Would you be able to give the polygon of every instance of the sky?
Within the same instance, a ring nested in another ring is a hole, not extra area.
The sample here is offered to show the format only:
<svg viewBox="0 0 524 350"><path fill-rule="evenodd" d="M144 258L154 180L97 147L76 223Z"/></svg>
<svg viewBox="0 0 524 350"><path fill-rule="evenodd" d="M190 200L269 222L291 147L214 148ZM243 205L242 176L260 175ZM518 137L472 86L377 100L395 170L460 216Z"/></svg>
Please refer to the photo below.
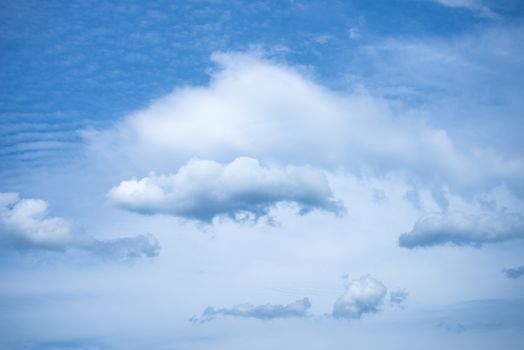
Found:
<svg viewBox="0 0 524 350"><path fill-rule="evenodd" d="M0 1L0 350L227 349L520 349L524 339L524 45L524 5L521 0L176 1L19 1Z"/></svg>

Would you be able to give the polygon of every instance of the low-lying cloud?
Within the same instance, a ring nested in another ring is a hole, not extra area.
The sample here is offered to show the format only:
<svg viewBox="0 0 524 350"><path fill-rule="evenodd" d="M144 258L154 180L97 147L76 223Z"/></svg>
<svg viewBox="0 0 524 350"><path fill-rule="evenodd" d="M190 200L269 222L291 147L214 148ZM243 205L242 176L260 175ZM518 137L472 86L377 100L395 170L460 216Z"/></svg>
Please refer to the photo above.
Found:
<svg viewBox="0 0 524 350"><path fill-rule="evenodd" d="M263 166L254 158L240 157L227 164L223 164L208 160L191 160L174 174L164 175L152 174L141 179L133 179L122 182L108 192L108 198L117 206L130 211L145 214L168 214L183 218L211 223L215 217L226 216L234 220L255 219L267 215L272 207L279 203L292 203L298 206L300 215L315 209L341 214L345 211L343 205L335 199L323 172L307 166Z"/></svg>
<svg viewBox="0 0 524 350"><path fill-rule="evenodd" d="M521 214L515 213L486 213L482 215L468 214L457 212L452 212L444 214L435 214L427 215L418 220L410 232L402 234L399 238L399 246L407 248L426 247L442 245L449 245L462 246L467 245L479 247L485 244L524 238L524 218Z"/></svg>
<svg viewBox="0 0 524 350"><path fill-rule="evenodd" d="M389 301L390 305L395 306L403 307L408 297L408 293L404 290L398 290L394 291L390 291L389 296Z"/></svg>
<svg viewBox="0 0 524 350"><path fill-rule="evenodd" d="M70 250L80 250L99 257L122 259L129 259L141 257L152 257L157 256L160 248L158 242L154 236L149 234L118 238L109 240L99 240L87 235L82 234L71 222L59 217L54 217L49 214L49 203L40 199L23 199L16 193L0 193L0 241L1 245L12 250L21 252L38 251L55 251L64 252Z"/></svg>
<svg viewBox="0 0 524 350"><path fill-rule="evenodd" d="M366 275L350 282L346 285L344 294L335 302L332 314L334 318L341 319L360 319L363 315L377 313L383 304L388 289L380 282L369 275Z"/></svg>
<svg viewBox="0 0 524 350"><path fill-rule="evenodd" d="M188 321L195 323L201 323L210 321L218 317L224 316L228 316L259 319L264 320L271 320L279 318L291 318L289 317L301 318L306 317L311 306L311 304L308 298L304 298L288 304L267 304L255 306L251 304L243 304L230 308L217 308L209 307L205 309L201 316L198 317L194 316Z"/></svg>
<svg viewBox="0 0 524 350"><path fill-rule="evenodd" d="M514 279L516 279L524 275L524 265L515 268L511 268L503 269L503 271L507 278Z"/></svg>

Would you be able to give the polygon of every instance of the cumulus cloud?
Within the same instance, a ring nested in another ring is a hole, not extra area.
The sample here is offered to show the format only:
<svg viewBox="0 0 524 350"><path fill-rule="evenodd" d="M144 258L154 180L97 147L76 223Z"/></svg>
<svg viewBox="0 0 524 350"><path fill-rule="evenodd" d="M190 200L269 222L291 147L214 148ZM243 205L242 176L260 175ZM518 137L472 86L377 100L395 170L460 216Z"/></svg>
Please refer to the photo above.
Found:
<svg viewBox="0 0 524 350"><path fill-rule="evenodd" d="M516 268L513 268L503 269L503 271L507 278L514 279L516 279L524 275L524 265Z"/></svg>
<svg viewBox="0 0 524 350"><path fill-rule="evenodd" d="M270 320L280 318L285 318L296 317L301 318L306 317L311 304L308 298L304 298L285 305L277 304L267 304L256 306L249 304L238 305L232 308L216 308L210 307L206 308L200 317L193 316L189 321L195 323L201 323L210 321L221 316L229 316L260 319L263 320Z"/></svg>
<svg viewBox="0 0 524 350"><path fill-rule="evenodd" d="M369 275L365 275L358 279L352 281L347 284L343 295L335 302L332 314L334 318L343 319L359 319L364 315L378 312L383 304L387 291L386 287L380 282Z"/></svg>
<svg viewBox="0 0 524 350"><path fill-rule="evenodd" d="M244 155L265 161L275 161L281 164L310 164L334 169L342 165L348 169L358 171L363 165L379 171L403 171L433 181L447 183L455 188L468 189L500 182L518 183L524 175L524 162L521 158L505 156L483 149L459 149L445 130L433 128L421 120L419 111L393 105L382 99L374 97L363 91L345 94L331 91L314 82L301 72L249 54L227 53L212 56L219 67L212 75L209 86L181 88L158 100L147 108L132 114L112 128L98 132L86 133L93 153L112 161L124 159L139 170L168 172L194 158L226 161Z"/></svg>
<svg viewBox="0 0 524 350"><path fill-rule="evenodd" d="M180 168L177 173L168 175L150 175L141 179L133 179L122 182L108 193L109 199L118 206L127 210L144 214L167 214L210 223L216 216L227 216L235 220L258 218L268 214L269 210L278 203L284 202L297 204L301 214L318 209L340 214L344 211L342 204L334 198L326 178L321 171L305 166L292 166L280 167L272 166L264 167L254 158L240 157L227 164L206 160L192 160Z"/></svg>
<svg viewBox="0 0 524 350"><path fill-rule="evenodd" d="M86 235L81 234L78 229L68 221L59 217L54 217L49 214L49 203L40 199L23 199L16 193L0 193L0 242L3 247L17 251L33 251L40 250L65 251L73 249L84 251L94 255L103 257L127 259L139 257L152 257L158 255L159 245L155 237L150 234L106 240L98 240Z"/></svg>
<svg viewBox="0 0 524 350"><path fill-rule="evenodd" d="M407 248L426 247L441 245L454 245L458 246L469 245L479 247L487 243L492 243L524 238L524 218L521 214L515 213L483 213L482 215L468 214L460 212L450 212L446 213L432 214L424 216L418 220L410 232L402 234L399 238L399 246Z"/></svg>

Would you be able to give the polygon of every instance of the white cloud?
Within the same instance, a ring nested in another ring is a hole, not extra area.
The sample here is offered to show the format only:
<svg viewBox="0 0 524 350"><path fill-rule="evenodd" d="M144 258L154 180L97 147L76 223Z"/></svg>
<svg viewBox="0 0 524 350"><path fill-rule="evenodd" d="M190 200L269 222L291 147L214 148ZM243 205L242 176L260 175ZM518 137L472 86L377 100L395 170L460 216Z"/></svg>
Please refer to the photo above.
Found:
<svg viewBox="0 0 524 350"><path fill-rule="evenodd" d="M494 19L500 17L488 7L482 4L481 0L435 0L440 4L445 6L459 8L464 8L469 10L476 14L477 16Z"/></svg>
<svg viewBox="0 0 524 350"><path fill-rule="evenodd" d="M134 113L110 130L87 133L93 152L101 157L108 157L112 163L123 160L138 170L169 172L193 158L210 159L225 162L240 156L249 156L263 161L284 164L309 164L334 168L342 165L348 169L357 171L363 167L370 167L377 171L403 171L433 182L447 183L456 188L473 188L521 179L524 173L524 161L520 158L505 158L494 152L459 149L444 130L435 129L422 122L419 113L362 92L347 94L327 90L296 70L247 54L217 54L212 57L219 65L208 86L181 88L158 100L146 109Z"/></svg>
<svg viewBox="0 0 524 350"><path fill-rule="evenodd" d="M218 309L211 307L206 308L200 317L192 317L189 322L197 323L197 322L201 323L210 321L220 316L229 316L250 318L254 318L264 320L270 320L279 318L300 317L306 317L311 304L308 298L304 298L285 305L277 304L267 304L255 306L251 304L244 304L238 305L232 308L218 308Z"/></svg>
<svg viewBox="0 0 524 350"><path fill-rule="evenodd" d="M192 160L178 170L177 174L163 175L152 174L144 178L124 181L109 191L108 196L113 203L122 208L144 214L169 214L189 219L211 222L216 216L227 216L236 220L256 218L266 215L272 207L281 202L295 203L303 214L315 208L339 214L343 213L344 209L341 202L335 200L325 176L321 171L306 166L264 167L254 158L240 157L227 164L206 160Z"/></svg>
<svg viewBox="0 0 524 350"><path fill-rule="evenodd" d="M378 312L383 304L387 291L386 287L380 282L369 275L365 275L358 279L352 281L346 286L344 294L335 302L333 309L333 317L337 318L354 319L359 319L365 314L374 313Z"/></svg>
<svg viewBox="0 0 524 350"><path fill-rule="evenodd" d="M23 199L16 193L0 193L0 241L3 246L19 251L40 251L45 250L66 251L72 249L84 251L97 256L110 258L127 259L139 257L152 257L158 255L159 247L155 237L149 234L106 240L98 240L83 234L71 223L63 218L50 216L49 211L49 203L40 199Z"/></svg>
<svg viewBox="0 0 524 350"><path fill-rule="evenodd" d="M45 201L38 199L21 199L17 193L0 193L0 230L3 240L9 240L16 244L23 246L37 246L50 249L61 249L73 240L72 234L73 228L71 224L62 218L56 217L49 217L48 212L49 204Z"/></svg>
<svg viewBox="0 0 524 350"><path fill-rule="evenodd" d="M480 246L484 244L524 238L524 216L517 213L496 212L490 211L478 215L474 214L459 212L455 212L432 214L426 215L419 219L410 232L402 234L399 238L399 245L406 248L425 247L440 245L463 245Z"/></svg>

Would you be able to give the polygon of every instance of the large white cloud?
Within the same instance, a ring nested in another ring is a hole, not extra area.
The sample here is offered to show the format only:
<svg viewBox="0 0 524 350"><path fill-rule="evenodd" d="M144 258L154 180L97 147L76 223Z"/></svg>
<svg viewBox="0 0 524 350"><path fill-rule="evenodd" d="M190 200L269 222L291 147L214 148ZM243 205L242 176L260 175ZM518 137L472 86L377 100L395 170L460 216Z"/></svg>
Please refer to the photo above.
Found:
<svg viewBox="0 0 524 350"><path fill-rule="evenodd" d="M272 161L283 164L310 164L334 169L341 165L353 171L369 166L376 171L403 171L431 182L446 183L454 188L463 189L477 188L507 182L518 183L524 173L523 158L502 156L492 150L476 147L460 149L444 130L432 128L423 121L419 112L372 96L364 92L342 93L331 91L319 85L297 70L246 54L217 54L212 56L219 66L208 86L181 88L155 102L150 106L127 117L116 126L108 130L88 134L92 150L101 157L109 157L113 163L116 159L123 159L142 171L171 171L193 158L229 161L239 156L249 156L265 162Z"/></svg>
<svg viewBox="0 0 524 350"><path fill-rule="evenodd" d="M316 208L340 214L344 209L341 203L335 200L325 176L321 171L305 166L298 167L294 166L279 167L273 166L264 167L254 158L240 157L227 164L206 160L192 160L179 169L177 173L169 175L157 175L153 174L141 179L133 179L122 182L108 193L109 199L118 206L128 210L144 214L154 214L163 213L210 223L216 216L228 216L235 220L242 219L257 218L267 214L272 207L281 202L294 203L300 208L300 213L305 213Z"/></svg>
<svg viewBox="0 0 524 350"><path fill-rule="evenodd" d="M388 289L380 282L368 274L347 284L344 294L335 302L333 309L333 317L337 318L354 319L359 319L365 314L375 313L379 311L384 302L385 297Z"/></svg>
<svg viewBox="0 0 524 350"><path fill-rule="evenodd" d="M0 245L18 251L34 251L43 250L66 251L72 249L84 251L97 256L110 258L127 259L141 257L152 257L158 254L159 246L155 237L149 234L126 237L109 240L99 240L87 235L82 234L73 224L62 218L49 215L49 203L40 199L23 199L16 193L0 193Z"/></svg>
<svg viewBox="0 0 524 350"><path fill-rule="evenodd" d="M484 244L524 238L524 216L517 213L498 213L491 211L479 215L460 212L452 212L426 215L419 219L410 232L402 234L399 238L399 245L406 248L425 247L450 244L451 245L465 245L480 246Z"/></svg>
<svg viewBox="0 0 524 350"><path fill-rule="evenodd" d="M507 277L511 279L516 279L524 275L524 265L514 268L511 268L503 269L503 271L506 276Z"/></svg>

